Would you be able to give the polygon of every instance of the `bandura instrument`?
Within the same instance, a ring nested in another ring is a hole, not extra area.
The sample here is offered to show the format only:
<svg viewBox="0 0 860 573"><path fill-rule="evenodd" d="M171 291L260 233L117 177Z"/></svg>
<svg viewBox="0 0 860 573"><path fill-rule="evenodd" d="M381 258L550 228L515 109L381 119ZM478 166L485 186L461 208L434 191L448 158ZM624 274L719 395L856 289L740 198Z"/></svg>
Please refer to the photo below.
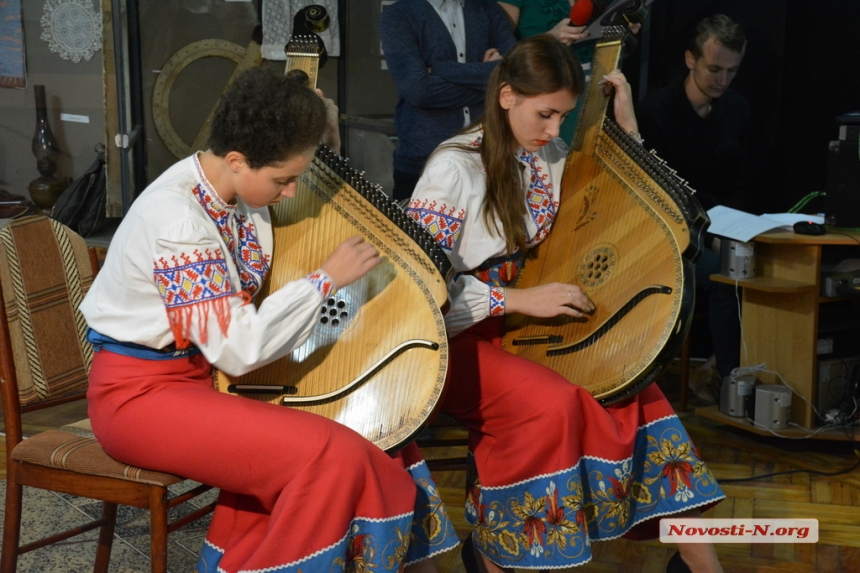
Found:
<svg viewBox="0 0 860 573"><path fill-rule="evenodd" d="M271 208L274 248L270 277L259 294L258 301L290 281L297 280L316 270L334 248L348 238L359 234L383 255L383 262L358 281L338 291L321 304L317 325L306 343L286 357L236 379L218 372L216 383L219 390L315 413L346 425L387 451L397 449L418 433L440 399L447 371L448 347L441 307L447 302L447 282L452 266L431 236L380 190L348 166L347 160L322 147L299 180L296 198L285 200ZM315 39L293 38L287 48L290 69L301 69L315 81L318 56Z"/></svg>
<svg viewBox="0 0 860 573"><path fill-rule="evenodd" d="M515 286L523 289L552 282L577 283L595 304L596 312L581 319L563 316L545 320L513 314L506 319L504 346L511 352L547 366L587 390L601 402L610 403L635 394L659 376L676 356L689 329L694 300L694 262L700 257L709 220L690 187L661 161L606 117L608 100L597 80L618 67L624 31L621 27L607 28L598 43L580 122L566 163L556 219L548 239L530 253Z"/></svg>

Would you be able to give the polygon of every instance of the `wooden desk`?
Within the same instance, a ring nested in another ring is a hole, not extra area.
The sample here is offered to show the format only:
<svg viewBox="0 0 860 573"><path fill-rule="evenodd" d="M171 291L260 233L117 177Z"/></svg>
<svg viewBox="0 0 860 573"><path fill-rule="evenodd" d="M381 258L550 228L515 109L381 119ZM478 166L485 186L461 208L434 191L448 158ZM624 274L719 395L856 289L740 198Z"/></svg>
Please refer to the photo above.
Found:
<svg viewBox="0 0 860 573"><path fill-rule="evenodd" d="M815 404L817 392L817 348L820 304L841 300L819 296L823 247L837 245L854 245L860 247L860 232L836 231L820 236L799 235L789 231L777 231L755 236L756 278L737 280L738 285L743 287L742 308L743 342L741 352L740 366L750 366L765 363L768 370L779 372L787 383L811 403ZM805 428L813 428L816 422L811 404L793 395L789 420ZM763 372L756 375L764 383L780 383L775 375ZM720 275L711 275L712 280L732 284L737 281ZM716 419L712 408L702 415Z"/></svg>

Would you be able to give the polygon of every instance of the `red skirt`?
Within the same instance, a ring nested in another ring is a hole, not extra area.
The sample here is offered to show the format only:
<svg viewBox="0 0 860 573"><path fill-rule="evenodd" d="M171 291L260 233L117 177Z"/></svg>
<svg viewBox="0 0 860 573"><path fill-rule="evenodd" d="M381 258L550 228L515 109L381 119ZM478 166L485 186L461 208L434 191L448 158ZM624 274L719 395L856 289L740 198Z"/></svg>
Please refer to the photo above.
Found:
<svg viewBox="0 0 860 573"><path fill-rule="evenodd" d="M488 319L452 339L448 385L443 410L465 423L470 429L470 447L477 472L476 484L471 487L466 509L467 518L476 526L475 546L500 566L539 569L570 567L584 563L591 559L590 542L624 536L654 536L657 517L699 507L704 509L725 496L692 445L690 439L662 392L653 384L634 397L605 408L586 391L543 366L501 349L502 319Z"/></svg>
<svg viewBox="0 0 860 573"><path fill-rule="evenodd" d="M430 482L425 490L418 490L416 475L426 482L430 475L415 449L407 449L393 458L355 432L335 422L313 414L222 393L213 388L210 365L202 355L170 360L149 360L124 356L104 350L95 354L88 393L89 413L95 435L109 455L126 463L175 474L222 489L199 564L198 570L235 572L247 570L306 571L350 569L359 562L386 570L455 546L458 541ZM416 543L410 549L410 529L414 528L416 503L422 513L431 512L441 520L422 555Z"/></svg>

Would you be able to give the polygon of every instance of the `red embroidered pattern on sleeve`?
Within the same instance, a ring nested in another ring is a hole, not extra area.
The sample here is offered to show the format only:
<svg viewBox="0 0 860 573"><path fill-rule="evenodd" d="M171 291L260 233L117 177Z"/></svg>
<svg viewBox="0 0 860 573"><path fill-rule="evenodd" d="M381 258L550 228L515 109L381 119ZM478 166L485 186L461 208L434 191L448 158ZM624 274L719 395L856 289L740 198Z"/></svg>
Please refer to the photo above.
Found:
<svg viewBox="0 0 860 573"><path fill-rule="evenodd" d="M310 274L306 277L311 283L321 294L324 299L326 299L335 293L335 286L333 280L322 270L320 269Z"/></svg>
<svg viewBox="0 0 860 573"><path fill-rule="evenodd" d="M431 234L442 249L448 253L452 252L453 248L459 238L466 210L444 204L438 206L435 200L412 199L407 210L407 215L414 219Z"/></svg>
<svg viewBox="0 0 860 573"><path fill-rule="evenodd" d="M199 341L205 344L208 339L208 320L210 311L215 313L221 333L225 338L230 321L229 297L235 295L226 262L221 249L199 251L195 249L191 255L182 252L179 256L172 256L169 261L162 257L155 261L153 273L154 281L163 300L177 348L181 349L189 347L192 324L196 318L197 336Z"/></svg>

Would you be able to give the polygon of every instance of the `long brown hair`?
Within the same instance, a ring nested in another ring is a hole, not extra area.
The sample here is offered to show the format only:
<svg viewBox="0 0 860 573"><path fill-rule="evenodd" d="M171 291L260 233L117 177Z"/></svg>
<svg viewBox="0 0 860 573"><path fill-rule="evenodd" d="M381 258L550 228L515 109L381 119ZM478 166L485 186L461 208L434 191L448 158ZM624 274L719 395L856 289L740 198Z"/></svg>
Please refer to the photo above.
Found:
<svg viewBox="0 0 860 573"><path fill-rule="evenodd" d="M501 107L499 99L501 89L508 84L517 95L528 97L568 90L576 97L583 92L585 83L582 68L570 49L548 35L544 34L522 40L513 47L494 70L489 78L485 114L475 123L483 125L484 135L479 149L487 177L487 190L483 213L487 228L505 237L508 252L527 249L523 219L526 214L526 207L522 193L522 171L520 163L511 151L516 142L508 120L507 110Z"/></svg>

